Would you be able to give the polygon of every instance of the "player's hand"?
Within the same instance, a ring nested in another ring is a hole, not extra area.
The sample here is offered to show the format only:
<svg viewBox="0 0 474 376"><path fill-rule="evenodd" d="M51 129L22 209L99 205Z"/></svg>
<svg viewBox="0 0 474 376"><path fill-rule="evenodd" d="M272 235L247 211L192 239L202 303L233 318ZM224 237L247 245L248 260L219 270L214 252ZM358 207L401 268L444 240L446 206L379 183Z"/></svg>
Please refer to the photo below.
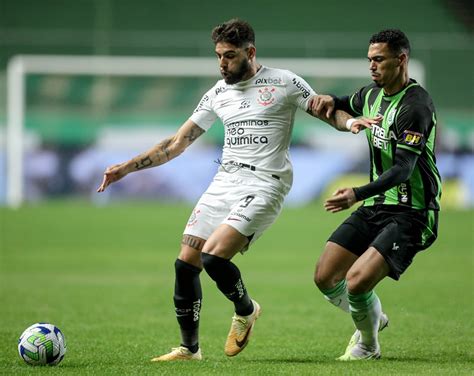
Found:
<svg viewBox="0 0 474 376"><path fill-rule="evenodd" d="M354 119L351 126L350 130L353 134L357 134L362 130L367 129L365 128L371 129L373 125L377 125L383 118L383 116L378 114L375 118L361 117Z"/></svg>
<svg viewBox="0 0 474 376"><path fill-rule="evenodd" d="M342 210L347 209L354 205L357 201L353 188L343 188L335 191L332 197L326 200L324 204L325 210L334 213L338 212Z"/></svg>
<svg viewBox="0 0 474 376"><path fill-rule="evenodd" d="M334 111L335 107L335 103L333 98L329 95L316 95L311 98L310 102L309 107L313 115L317 116L319 118L324 118L329 119Z"/></svg>
<svg viewBox="0 0 474 376"><path fill-rule="evenodd" d="M122 164L117 164L109 167L105 170L103 180L100 186L98 187L97 192L104 192L105 190L110 184L115 182L119 180L124 177L127 173L126 174L123 162Z"/></svg>

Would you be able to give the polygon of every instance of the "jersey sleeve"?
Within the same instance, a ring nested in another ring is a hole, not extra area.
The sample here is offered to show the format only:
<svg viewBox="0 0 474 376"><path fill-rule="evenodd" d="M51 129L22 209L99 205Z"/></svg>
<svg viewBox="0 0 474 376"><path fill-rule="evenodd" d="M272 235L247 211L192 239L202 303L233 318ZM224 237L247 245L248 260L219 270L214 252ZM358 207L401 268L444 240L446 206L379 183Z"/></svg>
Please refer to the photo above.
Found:
<svg viewBox="0 0 474 376"><path fill-rule="evenodd" d="M401 108L396 120L397 128L397 147L411 151L419 155L423 150L427 141L433 123L434 115L428 106L421 104L410 104Z"/></svg>
<svg viewBox="0 0 474 376"><path fill-rule="evenodd" d="M304 111L307 111L309 106L309 101L312 96L316 95L315 91L311 87L304 79L289 71L287 71L288 76L287 77L288 82L287 87L287 94L289 102L294 105L298 107Z"/></svg>
<svg viewBox="0 0 474 376"><path fill-rule="evenodd" d="M191 120L201 128L206 131L211 127L217 118L217 115L214 111L212 107L212 101L215 96L215 87L214 87L204 94L196 108L192 114L189 119Z"/></svg>
<svg viewBox="0 0 474 376"><path fill-rule="evenodd" d="M348 96L339 97L333 96L335 103L335 108L346 112L353 116L360 116L363 114L364 96L364 87L352 95Z"/></svg>

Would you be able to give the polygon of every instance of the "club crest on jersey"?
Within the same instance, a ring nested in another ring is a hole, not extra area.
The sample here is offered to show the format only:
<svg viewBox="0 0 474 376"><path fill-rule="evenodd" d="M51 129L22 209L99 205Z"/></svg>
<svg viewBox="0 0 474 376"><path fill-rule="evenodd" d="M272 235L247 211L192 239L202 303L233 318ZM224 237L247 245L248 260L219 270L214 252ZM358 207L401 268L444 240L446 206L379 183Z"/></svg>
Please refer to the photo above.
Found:
<svg viewBox="0 0 474 376"><path fill-rule="evenodd" d="M267 106L271 104L275 101L275 97L271 94L277 90L273 87L270 88L266 87L257 91L261 94L258 96L257 101L260 105Z"/></svg>
<svg viewBox="0 0 474 376"><path fill-rule="evenodd" d="M417 146L421 144L423 138L423 134L416 132L405 130L403 134L403 139L405 144L413 146Z"/></svg>
<svg viewBox="0 0 474 376"><path fill-rule="evenodd" d="M397 108L393 108L389 113L387 116L387 122L388 126L392 125L394 121L397 110Z"/></svg>

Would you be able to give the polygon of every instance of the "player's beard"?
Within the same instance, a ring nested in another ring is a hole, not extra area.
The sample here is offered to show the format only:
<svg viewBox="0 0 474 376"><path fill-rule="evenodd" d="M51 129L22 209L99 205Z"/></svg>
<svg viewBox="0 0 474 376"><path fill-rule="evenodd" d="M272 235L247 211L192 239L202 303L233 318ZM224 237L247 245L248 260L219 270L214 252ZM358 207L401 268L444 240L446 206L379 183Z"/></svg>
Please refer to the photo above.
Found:
<svg viewBox="0 0 474 376"><path fill-rule="evenodd" d="M227 71L223 74L222 75L227 85L228 84L235 84L241 81L244 76L250 71L251 67L251 66L248 60L244 59L240 65L237 71L234 73Z"/></svg>

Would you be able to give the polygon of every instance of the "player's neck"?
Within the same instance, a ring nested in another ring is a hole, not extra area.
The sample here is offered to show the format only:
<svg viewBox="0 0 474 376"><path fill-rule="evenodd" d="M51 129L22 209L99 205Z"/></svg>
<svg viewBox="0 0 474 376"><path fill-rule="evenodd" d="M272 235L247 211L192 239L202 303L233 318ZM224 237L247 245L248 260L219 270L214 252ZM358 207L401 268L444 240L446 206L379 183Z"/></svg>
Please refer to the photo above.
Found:
<svg viewBox="0 0 474 376"><path fill-rule="evenodd" d="M399 76L392 84L387 86L383 88L385 96L391 96L396 94L403 90L404 88L408 86L410 80L408 74L408 72L405 72Z"/></svg>
<svg viewBox="0 0 474 376"><path fill-rule="evenodd" d="M255 60L251 63L250 68L247 73L246 73L242 79L242 81L246 81L246 80L250 79L258 73L262 67L262 65L258 63Z"/></svg>

